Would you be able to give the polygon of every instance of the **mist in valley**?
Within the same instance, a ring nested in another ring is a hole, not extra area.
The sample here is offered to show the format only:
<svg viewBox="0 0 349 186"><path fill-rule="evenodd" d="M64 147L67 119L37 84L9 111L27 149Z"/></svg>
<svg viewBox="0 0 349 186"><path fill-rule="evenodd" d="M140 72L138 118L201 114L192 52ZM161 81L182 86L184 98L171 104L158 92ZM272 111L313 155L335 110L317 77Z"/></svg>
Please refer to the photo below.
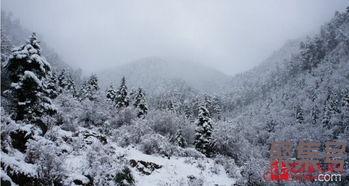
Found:
<svg viewBox="0 0 349 186"><path fill-rule="evenodd" d="M81 0L73 1L65 0L56 2L41 0L34 0L26 3L21 0L3 0L1 9L12 13L25 28L37 32L43 40L49 43L64 60L68 64L76 68L81 68L85 75L99 71L112 68L147 57L157 57L171 61L185 61L203 64L216 69L228 75L233 75L250 69L260 63L289 40L303 38L307 35L316 32L322 24L330 20L336 10L340 11L345 9L349 1L343 0L278 1L274 0L260 1L256 0L244 1L209 1L199 2L195 0L191 1L170 1L152 0L139 2L135 1L85 1Z"/></svg>
<svg viewBox="0 0 349 186"><path fill-rule="evenodd" d="M1 185L63 185L153 186L158 185L266 185L280 183L287 185L322 184L306 174L291 175L287 180L271 171L277 161L304 162L299 154L301 142L311 141L320 143L322 147L311 152L325 153L329 148L323 148L331 141L339 141L344 151L349 148L349 6L348 0L232 1L225 0L219 1L162 1L158 0L136 1L89 1L3 0L1 7ZM340 156L335 162L321 159L320 164L332 165L339 169L342 162L344 170L338 170L342 185L348 185L349 175L348 156ZM297 150L284 160L274 155L273 144L280 141L289 142L289 147Z"/></svg>

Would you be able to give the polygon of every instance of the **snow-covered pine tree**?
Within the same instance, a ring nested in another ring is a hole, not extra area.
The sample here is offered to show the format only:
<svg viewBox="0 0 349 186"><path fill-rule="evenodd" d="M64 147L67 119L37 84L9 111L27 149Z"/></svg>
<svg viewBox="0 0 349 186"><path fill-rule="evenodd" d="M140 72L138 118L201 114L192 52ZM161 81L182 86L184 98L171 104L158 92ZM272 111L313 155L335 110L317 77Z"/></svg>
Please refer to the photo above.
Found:
<svg viewBox="0 0 349 186"><path fill-rule="evenodd" d="M57 81L58 79L59 92L62 93L65 88L66 90L67 84L68 86L66 79L66 73L64 68L58 76Z"/></svg>
<svg viewBox="0 0 349 186"><path fill-rule="evenodd" d="M123 77L121 81L121 84L119 89L116 94L115 103L117 108L119 109L124 108L129 106L129 99L127 90L126 81L125 77Z"/></svg>
<svg viewBox="0 0 349 186"><path fill-rule="evenodd" d="M347 90L345 94L344 92L343 100L343 104L346 106L349 106L349 90Z"/></svg>
<svg viewBox="0 0 349 186"><path fill-rule="evenodd" d="M129 93L129 99L131 103L132 101L132 104L134 104L136 100L136 96L138 95L138 89L131 89L131 91Z"/></svg>
<svg viewBox="0 0 349 186"><path fill-rule="evenodd" d="M185 105L184 106L184 114L186 118L190 118L192 115L192 111L189 105L187 104Z"/></svg>
<svg viewBox="0 0 349 186"><path fill-rule="evenodd" d="M183 148L187 146L187 143L184 137L183 138L182 129L180 129L176 132L174 140L175 144L176 144L181 147Z"/></svg>
<svg viewBox="0 0 349 186"><path fill-rule="evenodd" d="M212 123L208 110L204 106L200 106L199 110L199 114L198 118L195 123L197 126L195 132L195 139L194 144L196 149L201 152L207 156L210 156L212 153L212 134L213 130Z"/></svg>
<svg viewBox="0 0 349 186"><path fill-rule="evenodd" d="M90 86L91 90L95 91L99 90L98 80L97 76L93 74L94 75L91 75L88 81L88 85L90 85L89 88Z"/></svg>
<svg viewBox="0 0 349 186"><path fill-rule="evenodd" d="M41 48L36 34L34 32L28 41L20 47L15 49L12 53L5 68L8 72L11 83L11 88L5 92L10 94L11 98L9 99L11 103L14 119L19 120L27 120L41 124L43 123L40 120L43 115L51 115L57 112L56 111L47 92L48 92L43 83L51 73L51 67L44 57L41 56Z"/></svg>
<svg viewBox="0 0 349 186"><path fill-rule="evenodd" d="M52 99L56 98L58 95L58 90L59 92L57 77L55 73L51 73L53 74L47 79L49 80L45 81L45 85L47 89L48 96Z"/></svg>
<svg viewBox="0 0 349 186"><path fill-rule="evenodd" d="M327 98L325 102L323 119L322 120L323 126L330 128L334 127L333 125L337 123L332 121L336 118L338 111L339 113L338 106L338 102L336 94L331 91L329 91Z"/></svg>
<svg viewBox="0 0 349 186"><path fill-rule="evenodd" d="M75 82L74 81L71 76L72 75L67 75L66 84L66 90L71 93L75 94L76 90Z"/></svg>
<svg viewBox="0 0 349 186"><path fill-rule="evenodd" d="M208 110L210 113L211 117L216 119L220 119L221 114L221 110L220 101L218 97L216 96L213 97L206 95L204 97L205 106Z"/></svg>
<svg viewBox="0 0 349 186"><path fill-rule="evenodd" d="M347 126L349 122L349 90L346 90L342 99L342 118L343 116L342 123L343 121L343 126ZM348 9L349 11L349 8Z"/></svg>
<svg viewBox="0 0 349 186"><path fill-rule="evenodd" d="M315 124L313 125L317 124L320 117L320 109L319 109L317 104L315 102L311 110L311 120L312 124Z"/></svg>
<svg viewBox="0 0 349 186"><path fill-rule="evenodd" d="M209 111L209 107L210 108L212 104L212 100L210 96L205 94L203 97L204 101L204 104L207 110L208 109ZM211 115L212 115L212 114L210 111Z"/></svg>
<svg viewBox="0 0 349 186"><path fill-rule="evenodd" d="M194 97L196 98L193 98L190 104L192 111L192 116L195 118L199 116L200 102L200 101L199 97Z"/></svg>
<svg viewBox="0 0 349 186"><path fill-rule="evenodd" d="M83 84L80 95L80 100L87 99L92 100L90 101L96 100L96 94L99 89L98 80L97 76L93 74L92 74L87 81Z"/></svg>
<svg viewBox="0 0 349 186"><path fill-rule="evenodd" d="M84 97L92 101L96 99L96 94L99 89L97 76L93 74L92 74L88 80L87 80L83 86L84 91L85 93Z"/></svg>
<svg viewBox="0 0 349 186"><path fill-rule="evenodd" d="M141 118L142 117L144 117L147 113L148 110L145 98L145 96L142 89L140 88L139 88L136 96L135 99L133 106L137 109L137 116Z"/></svg>
<svg viewBox="0 0 349 186"><path fill-rule="evenodd" d="M222 108L221 104L221 100L216 96L215 95L212 99L212 109L214 113L216 118L219 119L221 119Z"/></svg>
<svg viewBox="0 0 349 186"><path fill-rule="evenodd" d="M297 105L295 109L295 115L296 121L298 124L302 124L304 122L303 109L302 110L301 106Z"/></svg>
<svg viewBox="0 0 349 186"><path fill-rule="evenodd" d="M111 101L114 102L116 97L116 91L112 85L110 85L110 86L107 90L106 94L106 98Z"/></svg>
<svg viewBox="0 0 349 186"><path fill-rule="evenodd" d="M8 59L7 55L11 54L11 51L12 47L13 47L9 38L3 31L2 29L1 31L1 62L6 62Z"/></svg>
<svg viewBox="0 0 349 186"><path fill-rule="evenodd" d="M76 89L74 81L71 76L72 75L68 74L66 70L64 68L59 75L57 79L57 83L59 88L59 93L63 93L61 92L66 91L74 95L76 94Z"/></svg>

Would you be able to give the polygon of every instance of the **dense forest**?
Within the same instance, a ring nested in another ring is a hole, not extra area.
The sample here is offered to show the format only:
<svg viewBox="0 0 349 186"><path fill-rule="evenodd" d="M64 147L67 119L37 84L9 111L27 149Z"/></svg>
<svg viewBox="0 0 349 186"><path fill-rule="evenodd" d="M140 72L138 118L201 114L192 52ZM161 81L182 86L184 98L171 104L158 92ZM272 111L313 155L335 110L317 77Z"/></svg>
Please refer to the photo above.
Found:
<svg viewBox="0 0 349 186"><path fill-rule="evenodd" d="M232 77L220 73L197 64L178 63L177 66L157 58L143 59L137 62L104 72L97 72L86 77L63 61L48 44L40 40L40 35L27 30L9 13L1 11L1 185L8 185L265 185L270 167L270 147L273 141L290 140L296 145L300 140L315 140L324 143L329 140L344 140L349 148L349 7L343 12L336 12L332 20L322 26L318 33L303 39L290 41L259 65L248 71ZM345 161L345 171L342 178L344 185L349 183L349 156ZM154 73L176 68L181 69L189 68L177 77L175 73ZM189 76L191 67L201 73L196 76Z"/></svg>

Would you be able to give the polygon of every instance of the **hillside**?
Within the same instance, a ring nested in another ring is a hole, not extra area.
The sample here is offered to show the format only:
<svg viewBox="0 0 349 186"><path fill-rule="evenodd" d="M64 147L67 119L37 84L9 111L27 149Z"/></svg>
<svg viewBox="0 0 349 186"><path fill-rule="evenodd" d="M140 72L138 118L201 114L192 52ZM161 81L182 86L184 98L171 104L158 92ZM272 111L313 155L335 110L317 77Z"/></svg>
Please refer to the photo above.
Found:
<svg viewBox="0 0 349 186"><path fill-rule="evenodd" d="M281 140L292 141L293 148L297 146L297 142L301 140L308 140L317 141L323 144L327 141L336 139L344 141L348 145L349 133L348 129L349 113L349 7L346 12L336 14L331 21L323 26L318 34L300 42L298 49L293 47L284 54L269 58L269 62L239 76L235 83L239 89L225 99L228 103L227 108L234 111L234 117L230 120L231 126L225 126L231 131L224 134L234 133L235 137L231 137L228 143L222 139L222 149L230 147L226 154L232 153L238 162L249 162L255 165L251 171L254 178L261 177L260 172L255 170L266 170L267 168L263 161L267 162L270 155L270 147L272 142ZM262 162L254 164L256 156ZM346 172L342 178L349 178ZM246 144L250 144L248 150L245 149ZM281 49L278 53L286 50ZM231 148L229 144L234 144Z"/></svg>

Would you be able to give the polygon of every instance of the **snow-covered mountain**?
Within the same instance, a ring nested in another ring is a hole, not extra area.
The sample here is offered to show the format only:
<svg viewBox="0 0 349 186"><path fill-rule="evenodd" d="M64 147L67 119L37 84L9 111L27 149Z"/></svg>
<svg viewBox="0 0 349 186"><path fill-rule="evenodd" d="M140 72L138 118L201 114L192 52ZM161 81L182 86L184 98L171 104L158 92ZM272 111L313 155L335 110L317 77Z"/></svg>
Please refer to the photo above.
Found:
<svg viewBox="0 0 349 186"><path fill-rule="evenodd" d="M228 87L224 93L231 100L227 100L239 112L243 110L245 106L254 102L254 101L266 99L265 98L267 94L274 91L290 79L287 72L293 56L298 54L300 50L301 39L296 40L290 40L284 44L281 48L273 52L269 57L253 68L245 72L236 75L232 77L227 86Z"/></svg>
<svg viewBox="0 0 349 186"><path fill-rule="evenodd" d="M236 115L231 116L231 132L220 131L227 136L233 134L230 140L234 147L244 149L246 144L252 145L245 152L238 153L232 148L231 153L238 157L238 161L250 164L250 172L257 177L261 177L260 171L268 168L262 163L252 165L256 159L268 161L271 144L276 141L292 141L295 148L300 140L318 141L324 144L328 141L335 140L342 140L348 145L349 135L348 131L349 115L349 6L345 12L336 14L334 18L328 23L323 25L319 33L299 42L290 43L278 51L265 62L259 66L234 78L232 83L233 91L224 100L229 103L225 106ZM341 176L345 177L347 186L348 171ZM224 148L230 147L224 145L226 139L221 139ZM348 157L344 160L348 162Z"/></svg>
<svg viewBox="0 0 349 186"><path fill-rule="evenodd" d="M175 89L179 86L190 87L200 92L221 92L230 78L230 77L212 68L210 68L200 64L186 61L176 61L168 60L156 57L151 57L142 59L113 68L98 73L98 76L105 87L111 84L118 85L124 75L130 87L140 87L145 89L150 94L155 94Z"/></svg>

